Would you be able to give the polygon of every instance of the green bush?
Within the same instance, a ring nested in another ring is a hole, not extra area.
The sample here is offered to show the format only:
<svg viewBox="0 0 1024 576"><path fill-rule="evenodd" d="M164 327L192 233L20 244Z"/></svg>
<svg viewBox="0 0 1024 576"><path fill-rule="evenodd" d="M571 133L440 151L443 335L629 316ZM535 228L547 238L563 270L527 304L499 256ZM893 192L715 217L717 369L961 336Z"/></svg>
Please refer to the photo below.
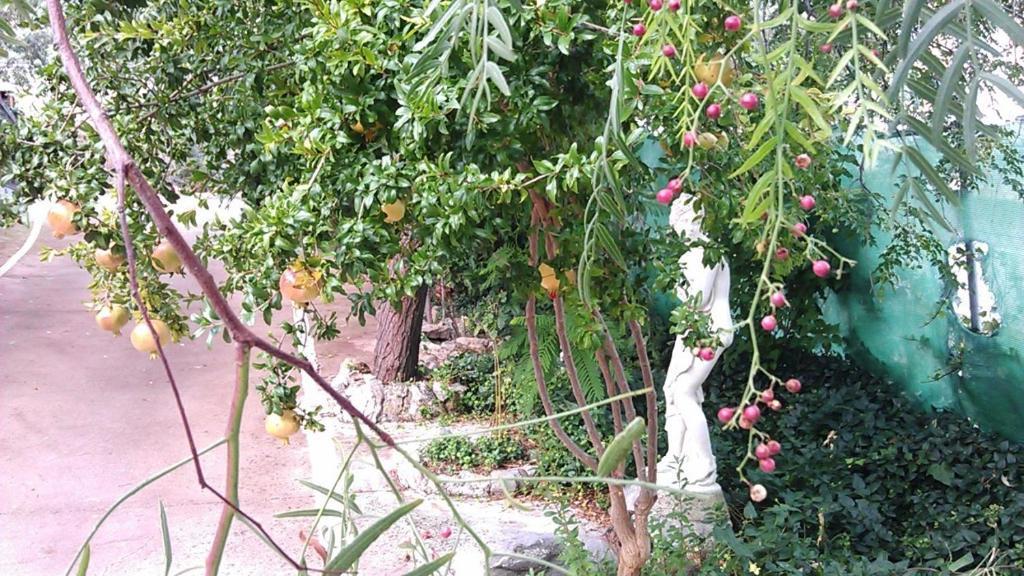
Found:
<svg viewBox="0 0 1024 576"><path fill-rule="evenodd" d="M456 413L477 416L488 416L495 411L495 389L494 358L488 354L463 353L450 358L435 369L431 375L432 380L449 386L460 385L466 388L459 397L455 409Z"/></svg>
<svg viewBox="0 0 1024 576"><path fill-rule="evenodd" d="M464 469L487 468L496 468L526 459L527 453L520 436L508 433L482 436L475 441L467 437L455 435L432 440L422 450L420 454L424 462L435 468L448 472Z"/></svg>
<svg viewBox="0 0 1024 576"><path fill-rule="evenodd" d="M748 472L751 480L766 485L770 499L755 507L731 464L746 450L746 434L714 428L712 433L723 489L734 499L736 539L721 538L717 561L706 563L710 574L718 573L714 567L729 557L737 561L735 574L750 561L760 565L769 574L891 574L910 566L944 569L959 560L962 568L973 566L994 548L1004 554L1003 562L1024 568L1024 470L1021 466L1024 448L982 431L958 415L945 412L925 413L894 391L890 385L835 359L803 358L788 368L805 383L802 394L783 397L786 409L765 419L764 429L784 445L775 474ZM721 373L705 406L710 421L724 400L737 398L743 378Z"/></svg>

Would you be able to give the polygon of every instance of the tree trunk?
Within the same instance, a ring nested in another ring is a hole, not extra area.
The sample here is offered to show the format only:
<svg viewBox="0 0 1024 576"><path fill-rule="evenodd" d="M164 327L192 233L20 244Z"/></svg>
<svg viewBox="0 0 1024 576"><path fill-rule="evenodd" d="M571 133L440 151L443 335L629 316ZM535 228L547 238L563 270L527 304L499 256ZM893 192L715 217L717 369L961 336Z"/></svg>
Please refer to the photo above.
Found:
<svg viewBox="0 0 1024 576"><path fill-rule="evenodd" d="M385 383L411 380L417 376L418 358L427 290L427 286L421 286L413 297L403 297L398 310L389 303L382 303L376 316L378 323L377 341L375 346L373 371L379 380Z"/></svg>

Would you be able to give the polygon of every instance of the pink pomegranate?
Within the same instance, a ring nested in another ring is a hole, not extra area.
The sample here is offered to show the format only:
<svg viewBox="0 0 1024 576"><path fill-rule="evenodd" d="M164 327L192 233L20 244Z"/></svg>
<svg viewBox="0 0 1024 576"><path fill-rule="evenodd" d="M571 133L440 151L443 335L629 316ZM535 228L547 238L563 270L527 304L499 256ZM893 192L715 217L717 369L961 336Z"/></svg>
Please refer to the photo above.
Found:
<svg viewBox="0 0 1024 576"><path fill-rule="evenodd" d="M651 10L655 11L659 11L662 7L663 5L662 0L649 0L649 6Z"/></svg>
<svg viewBox="0 0 1024 576"><path fill-rule="evenodd" d="M831 52L833 47L831 43L825 43L820 45L819 50L823 53L827 54Z"/></svg>
<svg viewBox="0 0 1024 576"><path fill-rule="evenodd" d="M684 134L683 141L684 147L691 148L695 146L697 142L697 136L693 131L689 131Z"/></svg>
<svg viewBox="0 0 1024 576"><path fill-rule="evenodd" d="M768 403L775 399L774 391L771 387L761 392L760 397L761 401L767 404Z"/></svg>
<svg viewBox="0 0 1024 576"><path fill-rule="evenodd" d="M745 430L749 430L753 428L753 422L746 418L741 416L738 421L738 424L740 428Z"/></svg>
<svg viewBox="0 0 1024 576"><path fill-rule="evenodd" d="M702 347L699 352L699 357L704 361L709 362L715 359L715 352L713 348L707 347Z"/></svg>
<svg viewBox="0 0 1024 576"><path fill-rule="evenodd" d="M762 472L769 473L774 472L776 468L776 464L773 458L769 457L759 461L759 468Z"/></svg>
<svg viewBox="0 0 1024 576"><path fill-rule="evenodd" d="M693 85L690 91L697 100L704 100L707 96L709 92L709 87L703 82L699 82Z"/></svg>
<svg viewBox="0 0 1024 576"><path fill-rule="evenodd" d="M780 247L776 250L775 257L778 261L784 261L788 259L790 255L789 250L784 247Z"/></svg>
<svg viewBox="0 0 1024 576"><path fill-rule="evenodd" d="M646 34L646 27L641 23L637 23L633 28L632 32L634 36L641 37Z"/></svg>
<svg viewBox="0 0 1024 576"><path fill-rule="evenodd" d="M682 180L679 178L674 178L669 180L666 187L676 193L679 193L682 189Z"/></svg>
<svg viewBox="0 0 1024 576"><path fill-rule="evenodd" d="M752 404L743 409L742 417L752 423L756 423L760 419L761 415L761 410L756 404Z"/></svg>
<svg viewBox="0 0 1024 576"><path fill-rule="evenodd" d="M662 54L667 58L674 58L676 55L676 48L671 44L665 44L662 48Z"/></svg>
<svg viewBox="0 0 1024 576"><path fill-rule="evenodd" d="M656 195L656 200L663 205L667 205L671 204L674 199L675 194L671 189L667 188L662 188Z"/></svg>
<svg viewBox="0 0 1024 576"><path fill-rule="evenodd" d="M807 169L811 165L812 161L811 157L808 154L804 153L797 156L794 160L795 165L800 169Z"/></svg>
<svg viewBox="0 0 1024 576"><path fill-rule="evenodd" d="M843 9L840 3L836 3L829 6L828 11L829 16L834 19L839 19L842 15Z"/></svg>
<svg viewBox="0 0 1024 576"><path fill-rule="evenodd" d="M802 387L801 381L795 378L791 378L786 381L784 385L788 392L795 394L800 392Z"/></svg>
<svg viewBox="0 0 1024 576"><path fill-rule="evenodd" d="M724 29L729 32L735 32L739 30L742 26L742 22L740 17L736 15L732 15L727 17L724 21Z"/></svg>
<svg viewBox="0 0 1024 576"><path fill-rule="evenodd" d="M781 444L777 441L773 440L769 440L766 444L768 448L770 456L775 456L781 452Z"/></svg>
<svg viewBox="0 0 1024 576"><path fill-rule="evenodd" d="M799 202L801 208L805 211L809 211L813 209L816 205L816 198L812 195L808 194L800 197Z"/></svg>
<svg viewBox="0 0 1024 576"><path fill-rule="evenodd" d="M725 424L732 420L737 410L733 407L723 407L718 410L717 415L717 419L723 424Z"/></svg>
<svg viewBox="0 0 1024 576"><path fill-rule="evenodd" d="M787 303L785 296L783 292L779 291L774 293L770 296L770 302L773 307L778 308L786 307Z"/></svg>
<svg viewBox="0 0 1024 576"><path fill-rule="evenodd" d="M739 102L740 106L749 111L753 111L757 108L759 104L759 100L756 94L751 92L747 92L741 96Z"/></svg>
<svg viewBox="0 0 1024 576"><path fill-rule="evenodd" d="M770 314L765 316L761 320L761 325L762 329L768 332L774 331L777 327L777 318L773 315Z"/></svg>
<svg viewBox="0 0 1024 576"><path fill-rule="evenodd" d="M669 0L668 5L668 9L673 12L675 12L679 10L681 6L681 4L680 0Z"/></svg>
<svg viewBox="0 0 1024 576"><path fill-rule="evenodd" d="M452 531L451 527L447 526L446 526L439 531L439 536L444 539L446 539L450 537L452 533Z"/></svg>
<svg viewBox="0 0 1024 576"><path fill-rule="evenodd" d="M846 6L847 10L852 11L850 12L855 11L859 8L859 4L858 0L848 0L846 4Z"/></svg>
<svg viewBox="0 0 1024 576"><path fill-rule="evenodd" d="M825 278L829 276L831 270L831 266L827 260L821 259L823 260L818 260L813 263L812 266L813 273L817 276L821 278Z"/></svg>
<svg viewBox="0 0 1024 576"><path fill-rule="evenodd" d="M767 445L762 443L755 446L754 453L755 457L759 460L763 460L771 456L769 449Z"/></svg>
<svg viewBox="0 0 1024 576"><path fill-rule="evenodd" d="M707 117L713 120L717 120L721 116L722 110L720 104L714 103L709 105L706 109L706 113Z"/></svg>
<svg viewBox="0 0 1024 576"><path fill-rule="evenodd" d="M795 237L799 238L805 236L808 228L806 224L802 222L796 222L791 228L791 234Z"/></svg>

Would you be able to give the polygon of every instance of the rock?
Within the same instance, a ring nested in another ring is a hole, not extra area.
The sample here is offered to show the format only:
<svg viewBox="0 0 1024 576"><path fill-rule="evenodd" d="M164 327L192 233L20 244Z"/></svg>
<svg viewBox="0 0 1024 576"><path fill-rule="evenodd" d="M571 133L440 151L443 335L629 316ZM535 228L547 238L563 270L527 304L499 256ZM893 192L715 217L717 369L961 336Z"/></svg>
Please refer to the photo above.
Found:
<svg viewBox="0 0 1024 576"><path fill-rule="evenodd" d="M459 353L466 352L482 353L491 351L493 348L493 341L483 338L463 336L453 340L454 344L454 350Z"/></svg>
<svg viewBox="0 0 1024 576"><path fill-rule="evenodd" d="M457 334L455 325L450 318L444 318L440 323L430 323L424 322L422 328L422 334L431 340L438 341L446 341L455 338Z"/></svg>
<svg viewBox="0 0 1024 576"><path fill-rule="evenodd" d="M561 551L561 546L554 535L546 533L521 533L516 535L517 542L504 549L516 554L549 562L554 562ZM544 565L524 558L503 556L499 552L492 557L490 565L490 575L495 576L516 576L528 574L532 571L543 574L548 570Z"/></svg>
<svg viewBox="0 0 1024 576"><path fill-rule="evenodd" d="M337 390L344 393L357 408L375 422L390 422L419 421L443 411L444 407L434 392L434 383L426 381L405 383L382 384L373 374L359 372L360 365L345 361L332 382L332 386ZM341 414L344 420L349 421L350 417L346 414Z"/></svg>
<svg viewBox="0 0 1024 576"><path fill-rule="evenodd" d="M494 343L491 339L463 336L446 341L439 344L427 341L421 342L420 355L420 364L432 371L453 357L466 352L483 353L493 350Z"/></svg>

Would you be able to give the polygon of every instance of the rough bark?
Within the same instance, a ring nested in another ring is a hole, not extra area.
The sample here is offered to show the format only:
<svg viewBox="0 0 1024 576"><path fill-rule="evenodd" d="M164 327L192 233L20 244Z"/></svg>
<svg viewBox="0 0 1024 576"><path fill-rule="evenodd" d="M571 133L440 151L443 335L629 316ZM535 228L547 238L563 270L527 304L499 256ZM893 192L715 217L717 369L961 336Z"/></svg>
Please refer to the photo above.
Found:
<svg viewBox="0 0 1024 576"><path fill-rule="evenodd" d="M397 308L389 303L383 303L378 309L377 317L378 323L377 341L375 346L373 370L378 379L385 383L410 380L416 378L419 359L419 351L427 290L427 286L421 286L412 297L404 297Z"/></svg>

